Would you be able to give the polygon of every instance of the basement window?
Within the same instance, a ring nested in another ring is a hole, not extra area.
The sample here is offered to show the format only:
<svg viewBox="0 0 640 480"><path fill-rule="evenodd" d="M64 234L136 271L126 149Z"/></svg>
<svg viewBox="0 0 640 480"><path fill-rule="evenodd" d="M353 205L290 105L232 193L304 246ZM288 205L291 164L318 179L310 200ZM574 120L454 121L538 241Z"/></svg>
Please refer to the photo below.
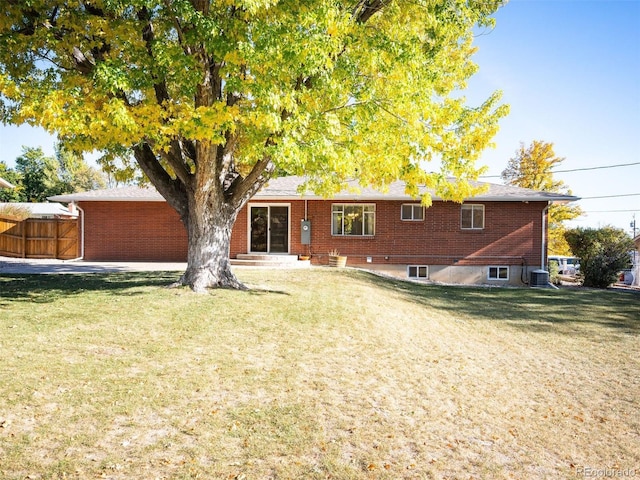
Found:
<svg viewBox="0 0 640 480"><path fill-rule="evenodd" d="M496 280L509 281L509 266L490 266L488 270L488 280Z"/></svg>
<svg viewBox="0 0 640 480"><path fill-rule="evenodd" d="M428 266L424 265L409 265L407 268L407 274L408 278L417 278L428 279Z"/></svg>

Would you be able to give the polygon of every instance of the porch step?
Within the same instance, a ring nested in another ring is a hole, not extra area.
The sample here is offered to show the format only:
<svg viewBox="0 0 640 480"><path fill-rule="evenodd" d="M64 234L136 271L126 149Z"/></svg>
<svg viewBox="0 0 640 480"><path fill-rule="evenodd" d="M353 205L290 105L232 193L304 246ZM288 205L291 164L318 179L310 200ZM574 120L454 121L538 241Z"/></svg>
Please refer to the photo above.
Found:
<svg viewBox="0 0 640 480"><path fill-rule="evenodd" d="M310 260L298 260L298 255L274 254L238 254L236 258L230 260L232 266L276 267L279 268L302 268L310 266Z"/></svg>

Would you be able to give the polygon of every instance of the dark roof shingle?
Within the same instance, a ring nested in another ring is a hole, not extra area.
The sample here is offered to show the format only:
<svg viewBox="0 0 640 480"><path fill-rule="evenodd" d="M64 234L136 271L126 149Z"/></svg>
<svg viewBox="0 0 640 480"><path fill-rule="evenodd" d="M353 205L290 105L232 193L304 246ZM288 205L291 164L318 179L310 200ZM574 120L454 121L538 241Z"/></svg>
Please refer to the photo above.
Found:
<svg viewBox="0 0 640 480"><path fill-rule="evenodd" d="M163 197L153 188L141 188L133 186L54 196L48 200L60 202L99 201L164 201ZM488 185L488 190L484 193L467 200L480 201L547 201L563 203L579 200L579 197L557 193L543 192L507 185L503 185L480 182L476 185ZM322 199L323 197L310 193L300 194L298 190L305 180L303 177L290 176L277 178L269 181L253 198L258 199L273 200L296 199ZM335 200L395 200L416 201L405 192L405 183L398 181L389 185L387 192L381 192L372 188L361 188L354 181L349 188L331 198ZM434 196L433 200L442 200Z"/></svg>

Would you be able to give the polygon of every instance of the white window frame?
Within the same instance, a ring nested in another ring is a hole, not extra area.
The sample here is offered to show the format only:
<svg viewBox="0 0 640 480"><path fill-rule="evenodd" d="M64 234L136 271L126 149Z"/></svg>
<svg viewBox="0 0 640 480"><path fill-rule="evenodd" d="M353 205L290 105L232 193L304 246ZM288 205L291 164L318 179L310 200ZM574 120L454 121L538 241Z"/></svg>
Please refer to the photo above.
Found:
<svg viewBox="0 0 640 480"><path fill-rule="evenodd" d="M466 230L483 230L485 227L485 204L463 204L461 207L460 221L461 229ZM463 214L464 210L471 210L471 226L464 226L463 219ZM474 227L474 221L477 215L478 215L477 211L480 211L482 216L482 227Z"/></svg>
<svg viewBox="0 0 640 480"><path fill-rule="evenodd" d="M331 232L332 236L349 237L372 237L375 235L376 219L376 204L372 203L333 203L331 209ZM361 234L344 233L345 231L345 207L353 208L358 207L362 208L362 216L363 222ZM335 232L336 223L333 218L335 214L341 215L341 219L342 219L339 231ZM371 223L373 232L369 233L365 233L366 216ZM370 207L369 211L365 211L365 207ZM341 212L335 209L341 209Z"/></svg>
<svg viewBox="0 0 640 480"><path fill-rule="evenodd" d="M500 281L509 281L510 274L510 270L509 266L489 266L487 270L487 280ZM502 271L506 272L506 278L501 278L500 272ZM495 276L491 276L492 269L495 269Z"/></svg>
<svg viewBox="0 0 640 480"><path fill-rule="evenodd" d="M407 203L401 205L401 221L424 221L424 206L421 204L413 204ZM404 211L405 207L411 207L411 218L404 218ZM416 218L416 212L419 212L419 218Z"/></svg>
<svg viewBox="0 0 640 480"><path fill-rule="evenodd" d="M429 277L429 269L427 265L407 265L407 277L409 278L424 279L428 279ZM411 269L414 269L414 267L416 271L416 275L411 275ZM420 275L422 269L424 271L424 275Z"/></svg>

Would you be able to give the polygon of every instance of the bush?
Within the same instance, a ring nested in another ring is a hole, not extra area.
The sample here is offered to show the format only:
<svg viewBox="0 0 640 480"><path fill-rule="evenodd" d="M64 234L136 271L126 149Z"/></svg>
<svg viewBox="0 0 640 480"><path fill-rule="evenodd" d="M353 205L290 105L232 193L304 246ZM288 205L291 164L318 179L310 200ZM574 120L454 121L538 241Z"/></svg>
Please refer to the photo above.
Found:
<svg viewBox="0 0 640 480"><path fill-rule="evenodd" d="M8 204L0 206L0 217L8 218L14 220L21 221L25 220L30 217L31 213L30 209L24 206L18 205Z"/></svg>
<svg viewBox="0 0 640 480"><path fill-rule="evenodd" d="M551 260L548 267L549 269L549 278L550 282L556 285L560 284L559 271L559 266L557 261L553 260Z"/></svg>
<svg viewBox="0 0 640 480"><path fill-rule="evenodd" d="M578 228L566 231L565 237L573 253L580 258L580 267L584 286L599 288L606 288L617 281L619 272L630 267L631 261L629 253L635 248L632 238L624 230L611 227L605 227L600 229L584 228Z"/></svg>

